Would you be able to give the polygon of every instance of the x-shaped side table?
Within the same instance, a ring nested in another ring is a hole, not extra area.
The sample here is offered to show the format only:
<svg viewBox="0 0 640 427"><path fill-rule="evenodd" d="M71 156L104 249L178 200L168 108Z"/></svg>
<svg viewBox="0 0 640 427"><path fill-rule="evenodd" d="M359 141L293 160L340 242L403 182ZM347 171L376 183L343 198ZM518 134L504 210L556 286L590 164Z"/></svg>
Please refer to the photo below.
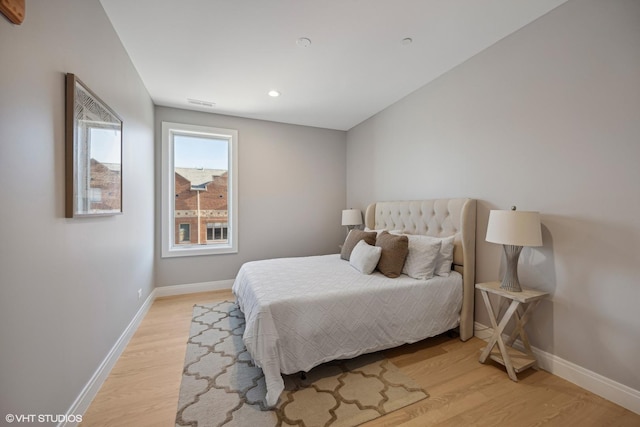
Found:
<svg viewBox="0 0 640 427"><path fill-rule="evenodd" d="M516 374L532 366L536 366L536 360L531 348L527 335L524 328L541 299L547 296L547 292L532 290L524 290L520 292L511 292L500 288L500 282L477 283L475 287L480 290L490 318L491 325L494 331L492 336L480 356L479 361L484 364L488 357L505 366L509 377L514 381L518 380ZM498 317L505 304L510 304L499 321L489 298L489 293L497 295L502 299L497 313ZM506 342L502 339L502 333L512 316L515 320L515 327ZM513 342L520 336L525 352L513 348ZM497 344L498 349L494 350Z"/></svg>

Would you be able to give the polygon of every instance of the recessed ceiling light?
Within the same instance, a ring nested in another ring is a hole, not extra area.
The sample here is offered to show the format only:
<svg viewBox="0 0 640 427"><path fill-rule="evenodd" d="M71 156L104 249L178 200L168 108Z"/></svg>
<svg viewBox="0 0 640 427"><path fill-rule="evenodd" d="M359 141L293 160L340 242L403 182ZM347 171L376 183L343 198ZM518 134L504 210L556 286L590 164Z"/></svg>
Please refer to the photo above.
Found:
<svg viewBox="0 0 640 427"><path fill-rule="evenodd" d="M409 45L413 42L412 38L406 37L408 38L404 38L401 42L402 45Z"/></svg>
<svg viewBox="0 0 640 427"><path fill-rule="evenodd" d="M303 37L296 40L296 44L300 47L306 48L310 46L311 45L311 41L309 38Z"/></svg>
<svg viewBox="0 0 640 427"><path fill-rule="evenodd" d="M270 90L268 93L269 96L274 97L278 97L282 94L279 91L275 90Z"/></svg>

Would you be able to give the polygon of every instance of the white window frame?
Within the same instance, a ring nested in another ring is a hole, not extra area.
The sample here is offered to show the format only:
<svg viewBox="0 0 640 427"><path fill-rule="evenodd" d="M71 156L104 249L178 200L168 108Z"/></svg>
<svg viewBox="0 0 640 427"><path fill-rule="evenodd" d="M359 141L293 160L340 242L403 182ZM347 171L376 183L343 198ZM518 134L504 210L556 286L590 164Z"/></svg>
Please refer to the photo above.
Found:
<svg viewBox="0 0 640 427"><path fill-rule="evenodd" d="M238 134L237 130L219 128L167 122L162 122L162 153L161 158L162 168L161 191L161 254L162 258L169 257L193 256L238 253L238 147ZM175 225L174 210L175 204L174 153L173 136L177 135L199 136L227 140L229 161L227 201L228 211L228 240L226 244L205 245L191 244L176 244L175 239Z"/></svg>

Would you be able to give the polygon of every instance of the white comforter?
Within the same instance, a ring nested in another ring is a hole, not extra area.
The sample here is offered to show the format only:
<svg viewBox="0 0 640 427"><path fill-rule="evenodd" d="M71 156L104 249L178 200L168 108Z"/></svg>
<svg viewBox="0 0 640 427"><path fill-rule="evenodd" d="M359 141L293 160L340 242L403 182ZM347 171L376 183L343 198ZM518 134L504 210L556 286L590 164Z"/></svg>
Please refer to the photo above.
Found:
<svg viewBox="0 0 640 427"><path fill-rule="evenodd" d="M308 371L315 366L331 360L347 358L417 341L457 327L462 300L462 276L454 271L449 277L436 277L426 281L413 279L403 275L395 279L390 279L377 272L371 275L362 275L337 255L275 259L245 263L241 268L232 288L240 308L245 315L246 325L243 341L257 365L263 369L267 388L266 402L273 407L285 387L281 374L291 374L301 371Z"/></svg>

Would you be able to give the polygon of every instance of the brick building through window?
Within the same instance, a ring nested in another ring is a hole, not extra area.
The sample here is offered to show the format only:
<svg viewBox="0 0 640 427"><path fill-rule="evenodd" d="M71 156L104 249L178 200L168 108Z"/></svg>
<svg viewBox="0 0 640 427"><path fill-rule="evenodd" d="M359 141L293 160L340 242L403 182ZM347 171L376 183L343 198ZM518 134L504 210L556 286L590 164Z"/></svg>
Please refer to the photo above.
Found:
<svg viewBox="0 0 640 427"><path fill-rule="evenodd" d="M183 168L175 167L175 228L175 244L204 244L227 243L228 219L227 193L228 189L228 171L216 169L192 168Z"/></svg>
<svg viewBox="0 0 640 427"><path fill-rule="evenodd" d="M121 164L99 162L91 157L90 162L90 176L88 186L87 200L82 202L87 204L89 211L102 210L121 210Z"/></svg>

